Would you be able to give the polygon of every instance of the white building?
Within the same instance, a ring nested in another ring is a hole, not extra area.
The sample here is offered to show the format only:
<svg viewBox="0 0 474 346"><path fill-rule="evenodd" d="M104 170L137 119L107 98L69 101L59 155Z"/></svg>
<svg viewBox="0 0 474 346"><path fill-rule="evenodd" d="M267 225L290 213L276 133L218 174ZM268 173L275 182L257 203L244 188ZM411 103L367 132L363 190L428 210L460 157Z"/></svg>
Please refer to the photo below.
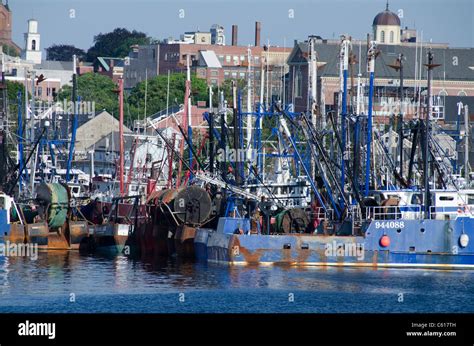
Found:
<svg viewBox="0 0 474 346"><path fill-rule="evenodd" d="M27 83L28 92L31 92L33 82L32 77L38 78L42 74L44 81L35 84L35 96L43 101L52 102L55 94L57 94L62 87L66 85L71 85L74 69L72 61L56 61L42 60L42 54L40 42L41 38L38 29L38 21L31 18L28 22L28 31L24 34L25 38L25 45L22 52L21 57L12 57L2 53L2 62L5 73L5 78L8 80L18 82L23 84Z"/></svg>
<svg viewBox="0 0 474 346"><path fill-rule="evenodd" d="M394 45L400 45L401 25L400 18L394 13L389 10L388 2L387 1L386 9L378 14L374 19L373 24L373 32L374 38L379 44Z"/></svg>
<svg viewBox="0 0 474 346"><path fill-rule="evenodd" d="M22 58L27 61L29 61L35 64L41 64L42 60L42 53L40 43L40 35L38 32L38 22L34 19L30 19L28 22L28 32L24 34L25 40L25 47L22 53Z"/></svg>
<svg viewBox="0 0 474 346"><path fill-rule="evenodd" d="M211 35L211 44L221 45L225 45L225 40L224 27L220 25L216 24L215 24L211 27L210 31Z"/></svg>

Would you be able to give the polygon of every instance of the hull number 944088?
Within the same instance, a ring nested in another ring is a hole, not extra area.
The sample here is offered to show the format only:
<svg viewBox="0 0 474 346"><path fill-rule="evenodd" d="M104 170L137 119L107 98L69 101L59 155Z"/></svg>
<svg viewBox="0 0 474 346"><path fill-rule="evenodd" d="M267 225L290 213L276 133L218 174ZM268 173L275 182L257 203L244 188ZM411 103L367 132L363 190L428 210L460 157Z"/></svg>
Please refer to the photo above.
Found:
<svg viewBox="0 0 474 346"><path fill-rule="evenodd" d="M404 221L379 221L375 222L375 228L378 229L402 229L406 226L405 225Z"/></svg>

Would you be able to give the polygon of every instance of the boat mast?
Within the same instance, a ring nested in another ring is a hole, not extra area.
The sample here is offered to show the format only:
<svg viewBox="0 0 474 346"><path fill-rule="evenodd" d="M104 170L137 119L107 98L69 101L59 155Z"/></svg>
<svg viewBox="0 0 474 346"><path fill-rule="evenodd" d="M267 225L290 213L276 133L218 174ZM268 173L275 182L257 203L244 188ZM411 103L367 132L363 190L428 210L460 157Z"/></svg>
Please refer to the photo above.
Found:
<svg viewBox="0 0 474 346"><path fill-rule="evenodd" d="M31 79L31 98L28 128L29 126L29 137L30 143L34 143L35 138L34 134L35 102L35 81L36 75L34 70L30 73ZM31 196L34 197L34 185L36 169L36 152L35 154L35 158L31 161L30 166L30 182Z"/></svg>
<svg viewBox="0 0 474 346"><path fill-rule="evenodd" d="M309 53L308 62L308 90L310 91L308 94L308 100L307 104L310 112L312 124L314 128L317 128L316 118L317 106L317 58L315 50L315 37L311 36L309 37L308 48ZM315 162L311 159L311 174L314 179L316 175L316 167Z"/></svg>
<svg viewBox="0 0 474 346"><path fill-rule="evenodd" d="M342 36L341 53L342 74L343 80L342 96L341 127L342 148L341 163L341 187L344 194L345 186L345 180L346 142L347 138L346 133L347 102L347 86L348 70L349 58L350 40L347 36Z"/></svg>
<svg viewBox="0 0 474 346"><path fill-rule="evenodd" d="M399 56L394 64L388 66L394 69L399 72L400 83L399 88L399 95L400 103L398 137L399 137L398 144L398 153L399 171L400 177L403 177L403 145L404 135L403 110L404 94L403 90L404 86L403 82L403 63L404 55L399 53Z"/></svg>
<svg viewBox="0 0 474 346"><path fill-rule="evenodd" d="M17 96L18 114L18 123L17 121L18 127L17 131L18 135L18 165L19 169L18 174L19 175L18 180L19 195L21 195L22 191L22 187L23 157L23 134L22 111L22 95L21 88L18 92Z"/></svg>
<svg viewBox="0 0 474 346"><path fill-rule="evenodd" d="M400 177L403 177L403 154L404 132L404 111L403 107L404 99L404 84L403 67L403 63L404 55L400 53L399 58L400 84L399 92L400 94L400 103L399 126L399 165L400 163L399 169Z"/></svg>
<svg viewBox="0 0 474 346"><path fill-rule="evenodd" d="M467 182L469 182L469 147L470 135L469 130L470 132L469 125L469 116L468 105L464 105L464 114L465 134L465 144L464 171L464 175Z"/></svg>
<svg viewBox="0 0 474 346"><path fill-rule="evenodd" d="M124 176L123 178L124 172L124 147L123 124L124 117L123 110L123 80L121 77L118 81L119 93L119 139L120 143L119 146L120 150L119 165L119 171L120 193L124 197Z"/></svg>
<svg viewBox="0 0 474 346"><path fill-rule="evenodd" d="M361 41L359 41L359 56L358 67L357 86L356 105L356 113L358 116L361 115L362 97L362 85L361 76L362 78L361 69Z"/></svg>
<svg viewBox="0 0 474 346"><path fill-rule="evenodd" d="M370 181L371 164L372 130L372 113L374 82L375 61L377 53L376 50L376 41L370 41L368 52L369 85L368 113L367 130L367 149L366 164L365 187L365 196L367 197L369 193Z"/></svg>
<svg viewBox="0 0 474 346"><path fill-rule="evenodd" d="M187 117L187 130L189 150L189 165L191 168L190 172L189 181L191 181L193 177L192 172L193 155L192 142L192 133L191 110L191 100L190 96L191 92L191 85L190 62L190 57L188 53L186 62L187 66L187 73L185 95L185 105Z"/></svg>
<svg viewBox="0 0 474 346"><path fill-rule="evenodd" d="M69 148L69 154L67 163L66 176L66 184L70 179L70 172L72 167L72 163L74 151L76 135L77 125L77 112L78 108L77 85L76 62L76 55L73 55L73 71L72 82L73 86L72 91L73 116L73 120L71 136L71 142Z"/></svg>
<svg viewBox="0 0 474 346"><path fill-rule="evenodd" d="M427 109L425 115L424 147L424 183L425 197L424 201L425 207L425 218L428 219L430 215L430 208L431 202L430 197L429 176L429 155L430 153L429 148L430 126L430 121L432 109L431 88L432 70L436 67L440 66L440 64L433 64L433 54L431 50L429 50L427 55L428 57L428 63L424 65L428 68L427 95Z"/></svg>
<svg viewBox="0 0 474 346"><path fill-rule="evenodd" d="M251 51L250 47L248 47L247 54L248 67L247 76L247 134L246 132L247 139L247 143L248 153L250 154L252 147L251 141L252 133L252 114L251 116L252 108L252 91L251 68L252 70L251 64L252 58Z"/></svg>

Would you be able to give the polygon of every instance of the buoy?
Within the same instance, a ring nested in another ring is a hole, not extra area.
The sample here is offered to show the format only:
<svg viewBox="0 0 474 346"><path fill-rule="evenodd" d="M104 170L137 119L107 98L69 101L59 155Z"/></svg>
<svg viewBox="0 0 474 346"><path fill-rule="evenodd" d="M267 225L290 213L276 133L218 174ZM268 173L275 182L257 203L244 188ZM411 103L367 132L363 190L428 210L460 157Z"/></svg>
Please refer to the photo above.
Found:
<svg viewBox="0 0 474 346"><path fill-rule="evenodd" d="M467 234L463 233L463 235L462 233L459 239L459 242L460 246L464 248L468 246L469 242L469 236Z"/></svg>
<svg viewBox="0 0 474 346"><path fill-rule="evenodd" d="M380 245L383 247L388 247L390 244L390 239L387 235L383 235L380 239Z"/></svg>

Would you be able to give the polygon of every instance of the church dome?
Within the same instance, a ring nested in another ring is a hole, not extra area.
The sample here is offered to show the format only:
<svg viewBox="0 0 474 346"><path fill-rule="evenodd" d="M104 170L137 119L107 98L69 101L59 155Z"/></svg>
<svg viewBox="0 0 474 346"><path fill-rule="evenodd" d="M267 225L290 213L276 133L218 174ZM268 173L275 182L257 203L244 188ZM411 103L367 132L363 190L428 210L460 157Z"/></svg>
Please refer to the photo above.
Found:
<svg viewBox="0 0 474 346"><path fill-rule="evenodd" d="M373 26L384 25L395 25L400 26L401 24L400 19L397 14L394 13L390 11L388 7L388 2L385 10L377 14L373 22Z"/></svg>

